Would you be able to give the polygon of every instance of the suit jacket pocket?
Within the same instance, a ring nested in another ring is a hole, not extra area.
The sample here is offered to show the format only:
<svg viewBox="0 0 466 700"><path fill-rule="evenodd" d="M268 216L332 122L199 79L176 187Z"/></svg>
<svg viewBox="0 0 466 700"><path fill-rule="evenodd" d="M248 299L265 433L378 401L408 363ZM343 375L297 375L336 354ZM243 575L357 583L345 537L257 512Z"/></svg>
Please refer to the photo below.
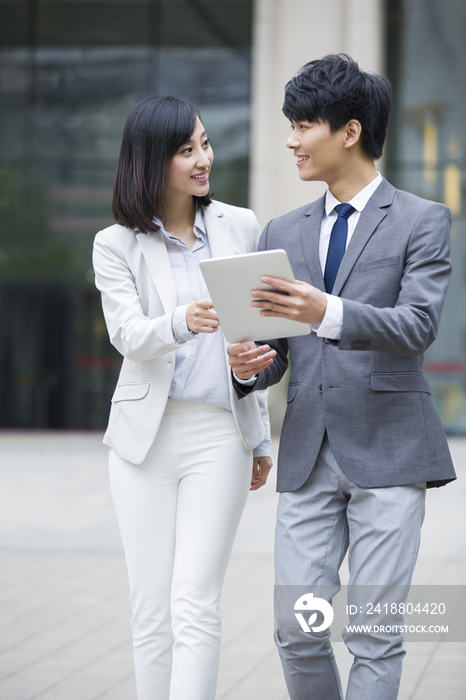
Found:
<svg viewBox="0 0 466 700"><path fill-rule="evenodd" d="M401 373L375 373L371 374L371 386L373 391L382 392L401 392L418 391L431 393L429 385L423 373L409 372Z"/></svg>
<svg viewBox="0 0 466 700"><path fill-rule="evenodd" d="M290 383L288 387L287 402L288 403L292 402L294 399L300 386L300 383Z"/></svg>
<svg viewBox="0 0 466 700"><path fill-rule="evenodd" d="M128 383L117 386L112 398L112 402L115 403L120 401L139 400L145 397L148 393L150 386L150 382L143 382L139 383Z"/></svg>
<svg viewBox="0 0 466 700"><path fill-rule="evenodd" d="M385 258L372 260L364 262L359 263L357 267L358 271L361 272L369 271L370 270L399 265L400 261L400 256L391 256Z"/></svg>

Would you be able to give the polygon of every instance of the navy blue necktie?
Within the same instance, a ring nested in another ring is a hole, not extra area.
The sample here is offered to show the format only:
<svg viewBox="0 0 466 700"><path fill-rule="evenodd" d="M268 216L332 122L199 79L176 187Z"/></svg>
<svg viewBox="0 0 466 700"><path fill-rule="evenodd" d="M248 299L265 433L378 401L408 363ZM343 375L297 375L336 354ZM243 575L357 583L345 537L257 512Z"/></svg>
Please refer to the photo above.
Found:
<svg viewBox="0 0 466 700"><path fill-rule="evenodd" d="M330 239L325 269L324 278L325 286L327 293L331 293L333 289L334 284L340 265L342 259L345 253L348 227L347 219L356 209L348 203L340 204L335 207L338 217L333 226Z"/></svg>

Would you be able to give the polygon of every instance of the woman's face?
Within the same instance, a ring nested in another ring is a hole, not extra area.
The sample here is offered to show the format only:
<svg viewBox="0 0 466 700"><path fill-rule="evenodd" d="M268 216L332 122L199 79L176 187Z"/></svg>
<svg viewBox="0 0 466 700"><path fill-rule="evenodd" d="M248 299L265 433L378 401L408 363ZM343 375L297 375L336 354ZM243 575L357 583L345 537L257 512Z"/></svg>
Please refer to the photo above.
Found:
<svg viewBox="0 0 466 700"><path fill-rule="evenodd" d="M209 175L214 156L211 146L202 122L197 117L195 128L188 142L182 145L173 158L168 168L165 192L167 200L183 195L205 196L209 191Z"/></svg>

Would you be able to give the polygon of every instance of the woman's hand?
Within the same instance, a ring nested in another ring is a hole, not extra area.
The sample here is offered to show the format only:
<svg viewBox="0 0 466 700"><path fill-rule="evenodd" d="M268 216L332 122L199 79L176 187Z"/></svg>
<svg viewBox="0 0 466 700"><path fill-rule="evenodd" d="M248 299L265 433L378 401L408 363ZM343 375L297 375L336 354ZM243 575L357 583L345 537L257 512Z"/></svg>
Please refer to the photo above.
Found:
<svg viewBox="0 0 466 700"><path fill-rule="evenodd" d="M269 457L262 456L264 457L257 457L253 458L253 464L250 491L257 490L265 484L267 480L268 475L273 465L272 459Z"/></svg>
<svg viewBox="0 0 466 700"><path fill-rule="evenodd" d="M188 306L186 313L186 319L188 328L191 332L200 333L212 333L216 331L219 325L218 317L213 306L212 300L208 299L199 299Z"/></svg>

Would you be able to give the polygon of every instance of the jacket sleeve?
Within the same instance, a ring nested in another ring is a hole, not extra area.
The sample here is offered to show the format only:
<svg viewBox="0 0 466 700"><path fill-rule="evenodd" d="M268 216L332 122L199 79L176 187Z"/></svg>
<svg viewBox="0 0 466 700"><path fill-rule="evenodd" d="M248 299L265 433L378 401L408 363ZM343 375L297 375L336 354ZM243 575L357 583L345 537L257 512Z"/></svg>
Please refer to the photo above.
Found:
<svg viewBox="0 0 466 700"><path fill-rule="evenodd" d="M380 308L342 297L343 305L343 330L338 346L342 350L367 350L409 356L421 355L436 338L451 273L450 246L451 215L446 206L431 202L420 214L413 228L408 244L399 295L394 307Z"/></svg>
<svg viewBox="0 0 466 700"><path fill-rule="evenodd" d="M175 350L178 346L173 335L172 324L172 311L155 318L149 318L144 314L133 274L123 253L115 240L104 231L100 231L95 238L93 252L93 263L95 274L95 282L102 295L102 303L105 320L111 342L123 356L136 361L149 360Z"/></svg>

